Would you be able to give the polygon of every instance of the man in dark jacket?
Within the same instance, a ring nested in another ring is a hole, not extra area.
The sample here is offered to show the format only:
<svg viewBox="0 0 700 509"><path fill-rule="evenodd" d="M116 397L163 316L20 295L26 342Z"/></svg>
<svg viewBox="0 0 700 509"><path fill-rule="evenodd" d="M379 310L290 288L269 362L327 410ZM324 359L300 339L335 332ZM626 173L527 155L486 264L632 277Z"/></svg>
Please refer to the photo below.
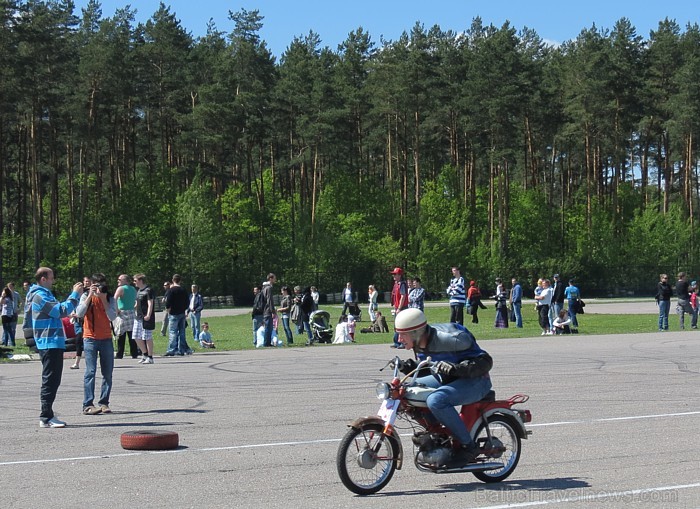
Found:
<svg viewBox="0 0 700 509"><path fill-rule="evenodd" d="M262 297L264 299L263 316L263 322L265 326L264 343L264 347L272 347L272 340L273 322L276 311L273 299L273 286L276 281L276 275L270 272L267 277L267 281L263 284Z"/></svg>
<svg viewBox="0 0 700 509"><path fill-rule="evenodd" d="M181 356L193 354L187 343L185 331L186 317L186 312L189 302L187 291L181 286L181 278L179 274L174 274L172 278L172 283L170 288L165 297L165 304L169 317L169 344L165 356Z"/></svg>
<svg viewBox="0 0 700 509"><path fill-rule="evenodd" d="M685 271L678 274L678 280L676 284L677 305L676 310L679 316L680 322L680 329L684 331L684 323L685 313L688 313L692 318L693 314L693 310L690 304L689 285Z"/></svg>
<svg viewBox="0 0 700 509"><path fill-rule="evenodd" d="M554 274L553 279L553 292L551 306L552 310L550 313L551 318L550 322L559 315L560 312L564 309L565 293L566 286L560 278L559 274Z"/></svg>
<svg viewBox="0 0 700 509"><path fill-rule="evenodd" d="M394 324L400 340L407 350L413 349L418 362L430 357L435 364L432 369L434 373L419 377L416 383L437 389L426 400L428 407L434 416L449 429L462 446L453 453L447 466L461 466L474 460L479 455L479 449L460 417L455 407L476 402L484 398L492 388L489 373L493 363L489 354L480 348L472 334L464 326L454 323L428 325L424 313L418 309L410 308L399 313ZM402 362L401 370L406 373L412 371L417 365L416 360L411 359Z"/></svg>

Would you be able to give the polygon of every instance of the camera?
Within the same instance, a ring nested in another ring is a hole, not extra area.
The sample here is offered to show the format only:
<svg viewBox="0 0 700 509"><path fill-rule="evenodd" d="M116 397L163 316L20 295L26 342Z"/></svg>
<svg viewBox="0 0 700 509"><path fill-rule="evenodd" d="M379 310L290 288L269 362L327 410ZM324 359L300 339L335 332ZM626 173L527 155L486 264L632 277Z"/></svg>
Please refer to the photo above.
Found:
<svg viewBox="0 0 700 509"><path fill-rule="evenodd" d="M107 293L108 291L108 287L106 283L102 282L96 282L98 283L93 283L93 285L91 285L97 289L95 290L99 290L100 293Z"/></svg>

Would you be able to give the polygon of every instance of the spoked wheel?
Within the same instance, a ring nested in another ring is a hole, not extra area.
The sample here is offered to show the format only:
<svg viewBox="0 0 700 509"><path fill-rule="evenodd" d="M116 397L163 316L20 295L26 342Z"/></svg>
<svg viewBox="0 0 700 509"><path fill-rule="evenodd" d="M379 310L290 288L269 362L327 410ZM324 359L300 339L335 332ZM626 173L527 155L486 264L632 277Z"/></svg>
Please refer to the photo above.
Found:
<svg viewBox="0 0 700 509"><path fill-rule="evenodd" d="M478 429L476 441L479 446L485 449L487 461L491 460L503 464L502 468L486 471L472 472L478 479L488 483L499 482L507 478L515 469L519 461L521 450L521 439L510 420L504 416L494 415L488 418L492 441L490 445L486 429L483 423Z"/></svg>
<svg viewBox="0 0 700 509"><path fill-rule="evenodd" d="M368 424L357 429L352 427L342 440L339 447L336 460L337 469L342 482L351 491L360 495L366 495L376 493L389 483L396 469L398 452L398 445L393 437L388 437L382 433L383 427L379 424Z"/></svg>

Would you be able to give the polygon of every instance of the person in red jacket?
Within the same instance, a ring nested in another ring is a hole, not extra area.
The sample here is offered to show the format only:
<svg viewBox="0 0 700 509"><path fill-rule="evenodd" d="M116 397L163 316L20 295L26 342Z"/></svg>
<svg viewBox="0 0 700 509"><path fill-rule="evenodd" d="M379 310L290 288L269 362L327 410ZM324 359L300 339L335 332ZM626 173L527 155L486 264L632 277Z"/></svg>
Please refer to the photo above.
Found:
<svg viewBox="0 0 700 509"><path fill-rule="evenodd" d="M408 294L409 292L407 283L404 277L404 271L399 267L395 267L391 272L394 282L391 294L392 315L396 316L401 311L408 308ZM399 342L399 335L395 331L392 348L404 349L404 345Z"/></svg>

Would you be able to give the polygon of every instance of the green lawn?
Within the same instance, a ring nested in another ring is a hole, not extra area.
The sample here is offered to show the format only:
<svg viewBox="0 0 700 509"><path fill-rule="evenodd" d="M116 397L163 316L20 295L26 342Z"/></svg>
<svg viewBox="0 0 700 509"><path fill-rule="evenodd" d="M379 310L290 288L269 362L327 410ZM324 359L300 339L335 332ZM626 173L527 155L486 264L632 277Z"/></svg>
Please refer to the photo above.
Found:
<svg viewBox="0 0 700 509"><path fill-rule="evenodd" d="M657 330L657 314L616 315L585 314L579 316L579 337L595 334L623 334L645 332L653 332ZM248 313L239 316L217 317L206 317L206 310L203 317L210 325L210 330L218 350L234 350L253 349L252 340L252 321ZM521 330L514 327L506 329L497 329L493 326L495 310L492 306L479 312L480 324L471 324L471 316L465 315L466 325L479 341L516 337L539 337L541 332L537 322L537 317L533 307L527 305L523 307L524 326ZM359 344L392 344L393 333L373 334L361 334L358 330L369 325L367 321L358 322L355 338ZM426 307L426 314L430 323L437 323L449 321L449 309L446 303L445 307ZM167 338L160 336L160 324L158 322L154 336L156 354L161 355L167 350ZM331 314L332 325L334 329L342 306L324 306ZM295 347L304 347L307 336L294 334ZM26 346L17 346L14 353L28 353ZM677 330L678 326L672 314L670 321L672 330ZM393 322L387 308L379 308L390 318L388 321L391 328ZM188 341L192 347L191 330L187 327ZM17 345L24 344L23 339L17 338ZM279 333L284 337L284 333L280 325ZM195 351L203 351L197 346Z"/></svg>
<svg viewBox="0 0 700 509"><path fill-rule="evenodd" d="M579 325L579 336L590 334L615 334L645 332L653 332L657 330L657 316L649 314L637 315L606 315L586 314L578 317ZM534 309L525 309L523 328L497 329L493 326L495 311L491 305L489 309L480 311L478 324L471 324L471 316L465 316L465 324L478 340L497 340L503 338L540 336L541 332ZM211 331L218 348L228 350L253 349L251 320L249 315L232 317L208 318ZM373 334L361 334L358 330L369 325L367 321L358 322L355 336L356 342L363 344L392 344L393 333ZM449 322L449 308L432 307L425 310L429 323ZM325 308L330 312L333 328L342 308L335 309L331 306ZM305 336L295 334L295 346L304 346ZM279 333L284 337L284 333L280 325ZM391 328L392 321L388 320Z"/></svg>

